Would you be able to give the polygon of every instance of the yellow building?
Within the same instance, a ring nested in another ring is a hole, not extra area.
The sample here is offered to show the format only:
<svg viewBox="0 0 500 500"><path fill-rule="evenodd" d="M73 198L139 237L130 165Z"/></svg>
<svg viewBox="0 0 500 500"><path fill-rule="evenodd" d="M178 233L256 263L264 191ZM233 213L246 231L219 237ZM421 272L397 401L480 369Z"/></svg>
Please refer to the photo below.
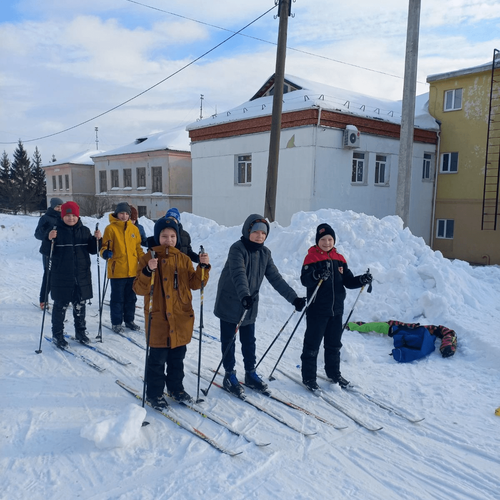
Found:
<svg viewBox="0 0 500 500"><path fill-rule="evenodd" d="M428 76L427 81L430 85L429 98L429 113L441 123L434 213L431 245L433 249L441 251L445 257L461 259L476 264L500 264L500 212L498 200L500 125L500 52L494 51L493 63L446 73Z"/></svg>

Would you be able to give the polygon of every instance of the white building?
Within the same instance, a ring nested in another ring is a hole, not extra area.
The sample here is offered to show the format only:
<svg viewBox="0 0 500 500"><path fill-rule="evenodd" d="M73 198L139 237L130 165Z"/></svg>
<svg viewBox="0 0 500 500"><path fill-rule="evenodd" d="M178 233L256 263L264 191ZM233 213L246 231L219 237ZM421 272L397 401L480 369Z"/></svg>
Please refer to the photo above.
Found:
<svg viewBox="0 0 500 500"><path fill-rule="evenodd" d="M299 211L313 211L323 208L350 210L380 217L395 215L401 111L401 103L378 99L287 75L285 81L276 206L276 220L283 225L289 224L292 215ZM251 212L264 213L274 80L274 75L261 88L251 100L231 110L194 123L187 127L192 143L191 148L193 179L193 213L215 220L220 224L235 225L242 223ZM434 186L435 158L439 127L427 110L427 95L417 97L416 108L409 226L412 232L429 242L430 236Z"/></svg>
<svg viewBox="0 0 500 500"><path fill-rule="evenodd" d="M95 183L97 196L106 199L110 206L114 208L118 202L125 201L138 207L139 217L146 216L152 219L156 219L164 215L169 208L176 207L181 211L191 212L192 206L192 187L191 157L189 151L172 149L170 144L175 143L175 137L171 134L161 132L137 139L134 143L109 151L91 156L95 164ZM183 142L187 142L186 136Z"/></svg>

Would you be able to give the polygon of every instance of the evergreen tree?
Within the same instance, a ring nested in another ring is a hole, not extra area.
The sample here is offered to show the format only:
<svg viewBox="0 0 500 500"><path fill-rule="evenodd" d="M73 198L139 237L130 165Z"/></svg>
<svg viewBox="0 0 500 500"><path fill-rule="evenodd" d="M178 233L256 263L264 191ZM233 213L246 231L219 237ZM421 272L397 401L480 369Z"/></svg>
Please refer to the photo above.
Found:
<svg viewBox="0 0 500 500"><path fill-rule="evenodd" d="M11 207L15 213L22 210L26 215L30 210L31 206L32 188L32 176L31 163L20 139L18 145L13 155L14 159L12 163L11 173L12 185L11 194L12 192Z"/></svg>
<svg viewBox="0 0 500 500"><path fill-rule="evenodd" d="M0 160L0 210L5 211L10 210L10 199L11 195L10 191L11 187L11 164L8 156L5 150Z"/></svg>
<svg viewBox="0 0 500 500"><path fill-rule="evenodd" d="M46 206L46 177L44 169L41 167L42 163L42 159L37 146L32 158L32 210L45 210Z"/></svg>

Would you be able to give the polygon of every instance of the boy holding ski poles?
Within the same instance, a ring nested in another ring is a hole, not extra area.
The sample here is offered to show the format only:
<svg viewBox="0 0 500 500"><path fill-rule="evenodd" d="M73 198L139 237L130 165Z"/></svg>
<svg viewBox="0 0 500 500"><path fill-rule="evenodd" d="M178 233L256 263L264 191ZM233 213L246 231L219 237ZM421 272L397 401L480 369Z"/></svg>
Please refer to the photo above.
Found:
<svg viewBox="0 0 500 500"><path fill-rule="evenodd" d="M135 306L137 298L132 288L137 271L138 259L144 255L141 245L141 236L139 230L130 219L131 209L127 202L122 202L117 204L115 211L109 215L109 224L104 231L103 244L101 250L101 256L107 260L107 273L111 286L110 311L112 330L117 333L123 333L122 321L129 330L137 330L141 328L134 322L135 314Z"/></svg>
<svg viewBox="0 0 500 500"><path fill-rule="evenodd" d="M274 263L270 251L264 244L270 229L268 222L261 215L253 214L248 217L243 225L241 239L230 247L228 257L218 283L214 314L220 319L222 360L225 371L223 385L227 391L240 396L244 391L236 376L235 365L235 348L234 341L239 323L241 322L239 331L245 370L245 384L263 393L268 387L257 374L255 370L256 357L255 324L258 311L259 290L265 276L275 290L300 311L304 308L306 302L305 298L299 298L294 290L285 282Z"/></svg>
<svg viewBox="0 0 500 500"><path fill-rule="evenodd" d="M372 282L372 276L368 273L355 277L350 270L344 257L335 250L335 233L329 224L323 223L317 227L315 240L316 245L310 247L304 261L301 273L301 282L307 289L307 295L308 301L316 291L316 296L307 309L306 316L307 327L304 338L303 349L301 357L302 363L301 367L303 384L311 391L319 389L316 379L317 367L317 358L322 340L324 339L324 347L325 369L327 377L342 387L346 387L350 383L340 375L340 350L342 346L341 339L343 331L342 319L346 292L345 287L352 289L360 288Z"/></svg>
<svg viewBox="0 0 500 500"><path fill-rule="evenodd" d="M177 221L172 218L161 218L155 223L154 234L156 245L141 257L133 287L137 294L146 297L151 294L152 272L156 273L153 289L151 315L149 308L149 301L145 299L146 332L149 351L147 360L146 381L146 399L156 409L166 408L167 404L162 395L166 382L168 394L179 402L193 399L183 388L184 368L183 363L188 344L191 340L194 323L194 314L191 290L199 290L202 286L202 271L203 273L203 287L208 282L210 267L208 254L204 253L200 254L200 263L195 270L189 257L175 247L179 237ZM155 251L155 258L151 255ZM204 265L203 271L200 265Z"/></svg>
<svg viewBox="0 0 500 500"><path fill-rule="evenodd" d="M55 229L51 230L42 242L42 254L49 256L51 248L53 248L50 272L50 289L52 298L54 302L52 316L52 333L55 344L60 348L65 348L68 344L64 337L64 319L69 303L73 303L73 314L76 339L83 344L91 342L86 334L86 323L85 319L86 309L85 302L93 297L92 290L90 254L97 254L97 241L102 237L99 229L92 235L89 229L83 225L79 216L79 207L74 201L64 203L61 207L61 219L56 222Z"/></svg>

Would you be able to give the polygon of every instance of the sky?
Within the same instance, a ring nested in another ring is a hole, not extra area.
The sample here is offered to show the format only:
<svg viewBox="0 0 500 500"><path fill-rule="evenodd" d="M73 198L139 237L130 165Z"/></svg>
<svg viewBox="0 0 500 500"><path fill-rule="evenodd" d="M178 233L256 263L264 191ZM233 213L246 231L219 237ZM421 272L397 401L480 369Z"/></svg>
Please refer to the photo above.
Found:
<svg viewBox="0 0 500 500"><path fill-rule="evenodd" d="M0 14L0 151L5 151L11 156L21 138L30 156L37 146L45 163L54 156L59 160L96 147L96 126L98 130L99 149L108 151L133 142L136 138L159 131L172 132L180 131L187 148L190 144L184 127L200 118L200 95L204 96L202 113L204 117L232 108L248 100L274 72L279 18L273 0L254 0L250 2L186 0L71 0L4 0ZM289 18L286 69L287 73L344 89L394 101L402 99L408 2L399 0L360 0L355 3L332 0L297 0L292 6L293 17ZM420 30L417 95L427 92L427 75L484 64L492 60L493 48L500 48L500 3L495 0L422 0ZM249 24L248 28L219 46L215 47Z"/></svg>
<svg viewBox="0 0 500 500"><path fill-rule="evenodd" d="M58 500L79 498L87 500L270 500L281 499L304 500L499 500L499 417L494 412L500 405L500 337L497 333L500 320L500 266L481 266L445 259L404 227L399 217L389 216L382 219L350 211L324 210L296 213L287 227L272 222L266 244L286 282L302 297L306 292L300 281L301 266L319 223L327 222L336 230L336 246L356 276L369 268L374 278L372 291L346 290L344 319L363 322L396 320L446 326L456 332L458 341L455 355L442 359L437 339L434 352L413 363L397 363L390 354L394 343L385 334L345 331L342 338L341 374L359 390L399 410L410 419L425 419L415 424L319 378L318 383L330 398L372 428L384 427L379 431L368 431L278 371L298 377L305 322L265 279L259 293L259 312L256 324L257 359L261 358L281 329L281 333L257 369L275 395L295 403L340 429L246 389L249 398L298 430L294 430L213 386L199 408L227 422L241 437L202 416L171 402L172 412L239 456L229 457L148 408L117 386L117 378L141 392L146 351L104 327L102 344L94 341L98 331L98 285L104 286L104 261L91 256L94 299L87 307L87 330L94 346L124 362L124 366L69 339L73 353L85 356L105 370L100 373L75 357L55 349L41 335L51 336L51 314L44 319L37 303L43 271L38 241L33 236L39 217L0 214L0 471L0 497L10 500ZM202 217L182 212L183 227L190 232L194 250L202 245L209 255L212 268L203 295L203 332L201 348L201 374L210 378L221 359L219 323L213 312L218 281L231 244L240 239L242 225L226 227ZM195 337L186 349L184 389L196 398L199 343ZM135 318L142 331L125 333L145 348L143 298L139 296ZM102 232L108 223L108 213L101 219L82 217L83 223L93 231L98 221ZM193 291L194 327L200 326L200 291ZM295 328L295 333L279 363L272 382L267 379ZM239 340L235 368L241 380L244 372ZM324 356L321 348L318 357L318 375L324 375ZM65 332L74 335L72 316L68 310ZM153 222L141 217L147 235L153 235ZM103 306L102 322L109 325L109 306ZM209 383L202 379L199 388L206 389ZM140 427L144 417L149 425Z"/></svg>

